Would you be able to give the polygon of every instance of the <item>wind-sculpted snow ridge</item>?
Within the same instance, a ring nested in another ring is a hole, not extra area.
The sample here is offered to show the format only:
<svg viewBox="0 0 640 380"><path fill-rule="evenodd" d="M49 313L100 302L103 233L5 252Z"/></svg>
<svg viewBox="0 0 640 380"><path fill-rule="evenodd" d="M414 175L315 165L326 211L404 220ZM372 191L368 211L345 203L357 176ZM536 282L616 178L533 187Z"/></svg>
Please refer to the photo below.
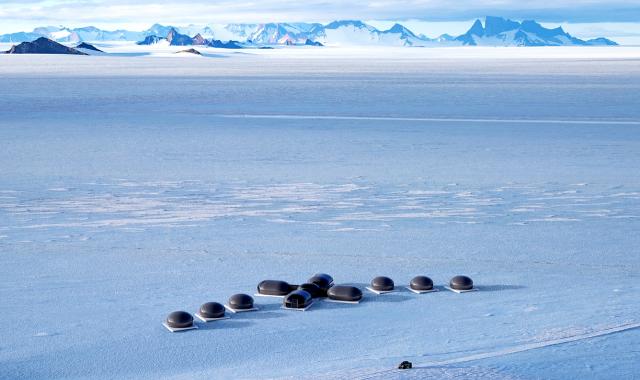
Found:
<svg viewBox="0 0 640 380"><path fill-rule="evenodd" d="M621 190L581 184L509 184L494 188L466 189L456 185L432 189L415 186L379 187L369 184L346 184L323 185L312 183L250 184L183 182L150 183L121 181L91 184L81 184L69 189L52 188L40 194L29 192L8 193L0 198L0 217L11 221L9 230L60 228L91 228L176 227L184 225L196 225L223 218L249 218L268 223L298 223L317 226L328 231L345 232L387 230L402 223L449 224L487 224L524 225L536 223L576 223L594 221L601 219L640 219L640 190Z"/></svg>

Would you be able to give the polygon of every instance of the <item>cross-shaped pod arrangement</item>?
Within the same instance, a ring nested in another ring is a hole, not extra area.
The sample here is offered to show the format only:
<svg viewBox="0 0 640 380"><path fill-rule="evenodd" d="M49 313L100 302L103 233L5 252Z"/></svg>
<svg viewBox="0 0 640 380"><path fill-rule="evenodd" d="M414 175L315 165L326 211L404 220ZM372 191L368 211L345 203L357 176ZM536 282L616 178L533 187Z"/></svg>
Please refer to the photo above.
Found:
<svg viewBox="0 0 640 380"><path fill-rule="evenodd" d="M263 280L257 286L257 291L253 296L264 297L276 297L282 299L282 308L286 310L305 311L319 301L353 304L359 304L364 298L363 292L359 287L351 285L336 285L331 275L319 273L314 275L305 282L299 285L295 285L279 280ZM259 311L259 307L255 305L253 297L247 294L240 293L232 295L224 305L217 302L208 302L203 304L195 314L196 318L203 323L215 322L229 318L227 311L234 314L238 313ZM176 311L169 314L163 324L170 332L177 332L198 329L192 315L185 311ZM400 291L390 277L378 276L373 279L366 290L377 295L384 295ZM439 290L428 276L415 276L405 288L414 293L419 294L435 292ZM459 275L452 278L444 288L453 292L460 293L470 292L478 290L470 277Z"/></svg>

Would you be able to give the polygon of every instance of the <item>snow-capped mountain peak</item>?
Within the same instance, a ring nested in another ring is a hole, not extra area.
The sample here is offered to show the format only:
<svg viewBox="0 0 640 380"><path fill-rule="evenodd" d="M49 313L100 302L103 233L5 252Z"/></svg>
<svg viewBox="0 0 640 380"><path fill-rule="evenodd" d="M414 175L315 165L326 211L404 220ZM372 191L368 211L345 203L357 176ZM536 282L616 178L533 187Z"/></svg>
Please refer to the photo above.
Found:
<svg viewBox="0 0 640 380"><path fill-rule="evenodd" d="M171 26L165 26L157 23L153 25L148 29L142 32L147 36L151 35L160 36L167 36L171 31L176 29L175 27Z"/></svg>
<svg viewBox="0 0 640 380"><path fill-rule="evenodd" d="M389 29L384 32L387 33L396 33L412 37L419 38L412 31L408 29L404 26L400 24L396 23Z"/></svg>
<svg viewBox="0 0 640 380"><path fill-rule="evenodd" d="M325 26L323 32L317 34L316 40L321 42L326 45L335 45L339 46L352 45L372 45L395 46L423 46L432 41L423 36L418 36L407 28L400 24L395 24L389 30L381 31L372 26L359 21L349 20L335 21Z"/></svg>
<svg viewBox="0 0 640 380"><path fill-rule="evenodd" d="M485 35L492 36L501 33L517 29L522 25L515 21L505 19L501 17L488 16L485 18L484 31Z"/></svg>
<svg viewBox="0 0 640 380"><path fill-rule="evenodd" d="M337 29L341 28L348 27L355 29L366 29L370 31L375 31L375 28L360 21L356 20L338 20L340 21L335 21L328 24L323 28L328 29Z"/></svg>
<svg viewBox="0 0 640 380"><path fill-rule="evenodd" d="M477 19L467 33L467 34L474 35L482 36L484 33L484 27L482 23L479 19Z"/></svg>
<svg viewBox="0 0 640 380"><path fill-rule="evenodd" d="M568 34L560 27L549 29L532 20L526 20L522 22L513 21L499 17L487 16L485 20L484 26L480 20L476 20L471 28L464 34L456 38L456 41L460 42L464 45L507 46L545 46L578 45L615 44L614 42L606 39L595 42L581 40Z"/></svg>

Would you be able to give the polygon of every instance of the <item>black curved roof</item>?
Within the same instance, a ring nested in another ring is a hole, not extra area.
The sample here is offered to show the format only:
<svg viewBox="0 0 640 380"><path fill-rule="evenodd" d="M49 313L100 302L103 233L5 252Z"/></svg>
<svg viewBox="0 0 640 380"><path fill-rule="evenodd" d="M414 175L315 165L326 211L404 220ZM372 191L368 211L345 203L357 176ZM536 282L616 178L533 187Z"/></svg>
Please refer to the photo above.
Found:
<svg viewBox="0 0 640 380"><path fill-rule="evenodd" d="M433 283L432 279L426 276L416 276L411 280L410 284L410 288L418 291L431 290L433 289Z"/></svg>
<svg viewBox="0 0 640 380"><path fill-rule="evenodd" d="M450 286L452 289L459 290L469 290L473 288L473 282L471 278L467 276L461 275L460 275L453 277L450 281Z"/></svg>
<svg viewBox="0 0 640 380"><path fill-rule="evenodd" d="M317 284L321 289L325 289L325 290L329 288L333 285L333 279L330 275L322 273L318 273L311 277L308 281L308 282Z"/></svg>
<svg viewBox="0 0 640 380"><path fill-rule="evenodd" d="M284 299L283 303L285 307L292 308L305 308L310 305L313 301L312 295L303 290L296 290L287 295Z"/></svg>
<svg viewBox="0 0 640 380"><path fill-rule="evenodd" d="M193 326L193 317L190 313L183 311L174 311L167 316L166 323L170 328L185 328Z"/></svg>
<svg viewBox="0 0 640 380"><path fill-rule="evenodd" d="M326 290L321 289L317 284L313 283L304 283L298 286L298 290L303 290L308 292L313 298L324 297L326 296Z"/></svg>
<svg viewBox="0 0 640 380"><path fill-rule="evenodd" d="M371 285L372 289L379 291L389 291L393 290L395 286L394 282L391 278L383 276L379 276L375 278L371 281Z"/></svg>
<svg viewBox="0 0 640 380"><path fill-rule="evenodd" d="M200 315L205 318L221 318L225 316L225 309L223 305L219 303L215 302L209 302L202 305L199 310Z"/></svg>
<svg viewBox="0 0 640 380"><path fill-rule="evenodd" d="M288 283L284 281L274 280L264 280L258 284L257 289L259 294L268 295L283 296L289 293L296 288Z"/></svg>
<svg viewBox="0 0 640 380"><path fill-rule="evenodd" d="M254 301L252 297L246 294L235 294L229 298L228 303L229 306L234 309L249 309L253 308Z"/></svg>
<svg viewBox="0 0 640 380"><path fill-rule="evenodd" d="M327 290L327 295L329 299L343 301L360 301L363 296L362 291L358 288L353 286L341 285L336 285Z"/></svg>

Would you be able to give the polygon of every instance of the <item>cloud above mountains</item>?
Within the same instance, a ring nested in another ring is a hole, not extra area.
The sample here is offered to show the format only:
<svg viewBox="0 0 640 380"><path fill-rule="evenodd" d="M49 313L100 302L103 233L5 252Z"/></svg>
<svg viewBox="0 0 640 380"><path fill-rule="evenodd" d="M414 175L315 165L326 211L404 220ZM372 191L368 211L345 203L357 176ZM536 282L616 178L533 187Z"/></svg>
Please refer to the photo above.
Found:
<svg viewBox="0 0 640 380"><path fill-rule="evenodd" d="M124 1L120 0L2 0L0 19L5 23L30 25L39 24L136 24L141 25L159 21L171 23L202 23L289 21L328 21L348 18L387 20L417 19L439 21L466 20L492 14L519 19L525 18L551 22L637 22L640 18L640 5L639 1L575 0L532 1L510 0L353 0L320 0L294 1L289 0L233 1L226 0L218 1L190 0L181 1L153 0Z"/></svg>

